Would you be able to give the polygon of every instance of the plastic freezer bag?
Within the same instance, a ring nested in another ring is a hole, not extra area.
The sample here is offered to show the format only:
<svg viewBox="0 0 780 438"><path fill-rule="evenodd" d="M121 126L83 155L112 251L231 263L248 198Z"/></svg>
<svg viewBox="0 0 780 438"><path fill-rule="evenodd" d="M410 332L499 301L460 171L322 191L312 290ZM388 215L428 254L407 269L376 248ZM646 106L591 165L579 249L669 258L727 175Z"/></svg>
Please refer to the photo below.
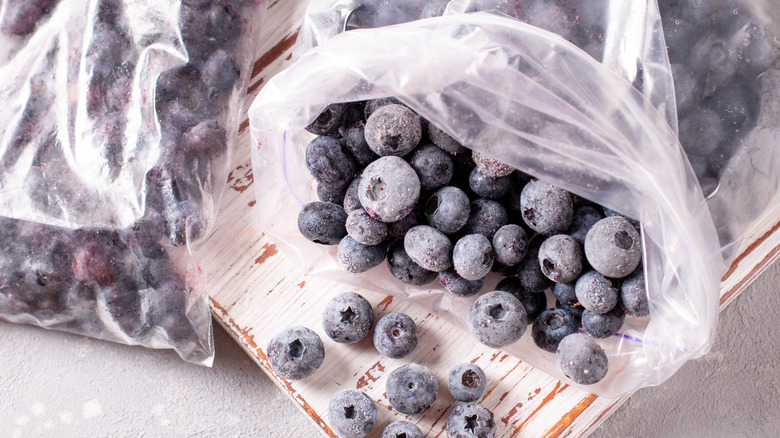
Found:
<svg viewBox="0 0 780 438"><path fill-rule="evenodd" d="M209 234L230 166L229 144L235 140L256 39L266 6L264 1L189 1L69 0L8 0L0 7L0 96L6 104L0 111L0 227L4 239L0 247L0 316L8 321L33 324L130 344L174 349L186 360L210 365L212 359L211 321L203 284L204 276L190 245Z"/></svg>
<svg viewBox="0 0 780 438"><path fill-rule="evenodd" d="M581 50L553 34L500 15L479 13L439 17L375 29L350 31L329 39L305 54L266 85L249 110L254 144L253 155L258 201L268 207L259 213L262 226L305 269L348 283L410 298L463 327L472 299L457 299L436 286L416 287L400 285L383 264L360 276L345 273L336 260L334 247L316 245L301 236L295 222L303 204L318 199L304 161L304 150L313 136L303 129L329 104L393 96L473 150L483 152L518 169L642 222L645 273L652 317L625 322L621 337L612 337L601 344L609 355L610 369L604 380L586 389L609 397L664 381L687 360L707 352L716 327L719 277L722 264L713 223L699 186L672 129L659 111L633 86ZM554 355L539 350L528 335L505 350L558 377L563 377L554 364Z"/></svg>

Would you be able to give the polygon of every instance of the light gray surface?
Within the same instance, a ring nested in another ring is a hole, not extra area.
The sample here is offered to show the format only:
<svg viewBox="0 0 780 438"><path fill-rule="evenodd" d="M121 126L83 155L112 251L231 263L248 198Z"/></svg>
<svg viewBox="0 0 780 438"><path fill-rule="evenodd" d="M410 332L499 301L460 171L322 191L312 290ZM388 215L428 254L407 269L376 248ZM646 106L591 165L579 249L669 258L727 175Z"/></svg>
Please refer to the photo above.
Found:
<svg viewBox="0 0 780 438"><path fill-rule="evenodd" d="M171 352L147 350L0 322L0 437L143 436L238 436L300 438L321 436L294 404L285 397L219 326L215 325L216 360L212 369L186 364ZM718 338L712 352L708 356L688 364L666 384L638 392L592 435L607 438L630 436L657 437L684 436L775 436L780 427L780 418L776 415L779 403L780 361L777 353L780 349L780 297L777 286L780 275L780 264L775 264L722 314Z"/></svg>

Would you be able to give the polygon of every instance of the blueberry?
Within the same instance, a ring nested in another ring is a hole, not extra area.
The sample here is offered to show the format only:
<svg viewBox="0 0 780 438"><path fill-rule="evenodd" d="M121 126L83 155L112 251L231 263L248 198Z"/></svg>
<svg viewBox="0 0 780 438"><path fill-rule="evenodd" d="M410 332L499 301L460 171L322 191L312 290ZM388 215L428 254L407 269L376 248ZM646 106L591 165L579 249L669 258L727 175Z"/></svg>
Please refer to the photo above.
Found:
<svg viewBox="0 0 780 438"><path fill-rule="evenodd" d="M438 390L438 383L435 377L427 367L414 363L408 363L394 370L390 373L386 382L386 391L388 400L393 409L407 415L418 415L428 410L433 404L436 398Z"/></svg>
<svg viewBox="0 0 780 438"><path fill-rule="evenodd" d="M723 139L724 133L721 119L714 111L704 108L698 110L690 113L680 120L679 129L679 137L684 140L683 145L685 149L686 153L705 155L712 153Z"/></svg>
<svg viewBox="0 0 780 438"><path fill-rule="evenodd" d="M391 273L394 277L407 284L419 286L427 284L433 281L438 277L437 273L421 267L410 258L404 249L402 242L398 241L390 245L387 257L388 265Z"/></svg>
<svg viewBox="0 0 780 438"><path fill-rule="evenodd" d="M556 283L553 287L553 294L557 300L564 303L571 304L576 303L577 301L575 290L575 282L569 283Z"/></svg>
<svg viewBox="0 0 780 438"><path fill-rule="evenodd" d="M484 278L490 271L493 264L494 258L492 246L487 238L480 234L469 234L458 240L453 249L452 259L454 268L459 275L465 279L472 281Z"/></svg>
<svg viewBox="0 0 780 438"><path fill-rule="evenodd" d="M398 239L402 241L409 230L414 227L423 223L422 214L416 206L411 212L399 220L397 221L387 223L388 235L393 238Z"/></svg>
<svg viewBox="0 0 780 438"><path fill-rule="evenodd" d="M315 201L305 205L299 214L298 219L298 228L302 235L308 239L316 243L328 245L334 245L339 243L343 237L347 235L347 231L345 225L347 219L347 215L343 208L335 204Z"/></svg>
<svg viewBox="0 0 780 438"><path fill-rule="evenodd" d="M362 173L358 173L348 186L344 196L343 204L344 210L348 213L354 210L358 209L362 209L362 205L360 201L358 193L360 181Z"/></svg>
<svg viewBox="0 0 780 438"><path fill-rule="evenodd" d="M625 218L618 216L604 218L595 224L586 235L584 250L587 260L594 269L605 276L615 278L622 278L632 273L640 263L642 259L641 237L632 224Z"/></svg>
<svg viewBox="0 0 780 438"><path fill-rule="evenodd" d="M602 380L608 370L608 359L603 349L588 336L580 333L574 333L564 338L560 343L557 349L556 356L556 362L559 368L565 376L579 384L587 385L594 384Z"/></svg>
<svg viewBox="0 0 780 438"><path fill-rule="evenodd" d="M189 55L190 61L199 61L205 58L210 54L221 48L234 46L243 31L243 25L237 10L222 5L216 2L198 8L182 5L180 12L180 22L181 34Z"/></svg>
<svg viewBox="0 0 780 438"><path fill-rule="evenodd" d="M91 239L76 248L73 257L71 268L75 280L82 282L89 283L94 281L104 286L110 286L114 284L115 279L110 260L105 247L98 242Z"/></svg>
<svg viewBox="0 0 780 438"><path fill-rule="evenodd" d="M434 190L442 187L448 184L453 177L454 169L454 165L451 156L445 151L434 145L429 144L417 148L411 155L409 159L410 164L416 172L420 180L421 184L423 190Z"/></svg>
<svg viewBox="0 0 780 438"><path fill-rule="evenodd" d="M529 323L533 323L537 318L547 307L547 299L546 294L531 292L525 290L517 277L507 277L498 282L495 288L497 290L508 292L517 298L523 305L527 313Z"/></svg>
<svg viewBox="0 0 780 438"><path fill-rule="evenodd" d="M305 157L306 165L315 180L320 184L335 188L345 187L350 183L357 173L357 166L352 157L344 151L340 142L335 137L319 136L312 140L307 147Z"/></svg>
<svg viewBox="0 0 780 438"><path fill-rule="evenodd" d="M437 272L444 271L452 266L452 244L446 235L432 227L425 225L418 225L410 229L404 238L404 248L409 257L419 265L426 269Z"/></svg>
<svg viewBox="0 0 780 438"><path fill-rule="evenodd" d="M374 316L371 304L362 296L353 292L347 292L339 295L330 300L326 306L323 316L323 327L327 336L336 342L350 344L358 342L367 336L373 326Z"/></svg>
<svg viewBox="0 0 780 438"><path fill-rule="evenodd" d="M578 331L578 323L576 318L570 313L562 309L548 309L541 313L533 324L532 330L532 334L535 344L542 349L555 353L558 345L563 338Z"/></svg>
<svg viewBox="0 0 780 438"><path fill-rule="evenodd" d="M732 37L730 41L736 52L736 58L740 61L737 67L739 74L749 80L751 80L771 67L778 58L778 48L770 43L771 39L767 35L764 25L758 19L752 19L749 23L740 28Z"/></svg>
<svg viewBox="0 0 780 438"><path fill-rule="evenodd" d="M401 219L412 211L419 197L420 191L420 181L413 168L401 158L393 156L386 156L378 159L367 166L362 173L358 188L359 199L364 208L374 217L384 222L394 222Z"/></svg>
<svg viewBox="0 0 780 438"><path fill-rule="evenodd" d="M358 273L365 272L377 266L383 262L386 256L387 248L385 244L371 245L365 245L358 242L349 236L345 236L338 244L337 257L340 264L347 272Z"/></svg>
<svg viewBox="0 0 780 438"><path fill-rule="evenodd" d="M410 422L397 420L389 424L384 430L380 438L423 438L423 434L417 426Z"/></svg>
<svg viewBox="0 0 780 438"><path fill-rule="evenodd" d="M358 209L349 213L346 222L346 228L348 235L363 245L377 245L386 239L388 233L386 224L370 217L370 216L364 209Z"/></svg>
<svg viewBox="0 0 780 438"><path fill-rule="evenodd" d="M486 175L497 178L510 175L515 170L511 166L477 151L472 151L472 157L477 168Z"/></svg>
<svg viewBox="0 0 780 438"><path fill-rule="evenodd" d="M324 360L324 348L320 338L316 333L305 327L292 327L276 334L269 343L267 349L267 354L269 362L274 371L282 377L289 380L298 380L306 378L316 372Z"/></svg>
<svg viewBox="0 0 780 438"><path fill-rule="evenodd" d="M591 270L583 274L575 283L575 293L580 304L586 309L598 313L605 313L613 309L618 302L618 291L610 280L606 278L596 271Z"/></svg>
<svg viewBox="0 0 780 438"><path fill-rule="evenodd" d="M582 270L582 264L583 258L579 243L572 237L564 234L560 234L546 238L539 248L538 259L542 273L551 280L557 282L567 283L575 281L579 276Z"/></svg>
<svg viewBox="0 0 780 438"><path fill-rule="evenodd" d="M566 233L578 241L580 245L584 245L585 237L592 226L600 220L604 218L604 216L600 210L590 205L584 205L576 208L574 211L572 223Z"/></svg>
<svg viewBox="0 0 780 438"><path fill-rule="evenodd" d="M227 151L227 135L225 129L221 127L216 120L206 120L190 128L183 133L180 146L181 152L191 158L195 157L212 158L222 155Z"/></svg>
<svg viewBox="0 0 780 438"><path fill-rule="evenodd" d="M436 191L426 202L424 212L429 224L444 233L449 234L455 233L459 230L467 223L470 213L470 205L468 197L461 189L453 186L447 186Z"/></svg>
<svg viewBox="0 0 780 438"><path fill-rule="evenodd" d="M446 133L431 123L430 123L427 130L429 138L435 145L451 154L458 154L467 150L459 143Z"/></svg>
<svg viewBox="0 0 780 438"><path fill-rule="evenodd" d="M511 176L493 177L482 172L478 167L472 170L469 176L469 186L476 195L483 198L492 199L500 198L508 193L512 186L513 182Z"/></svg>
<svg viewBox="0 0 780 438"><path fill-rule="evenodd" d="M356 390L344 390L335 394L330 400L328 408L328 416L330 424L340 437L347 438L360 438L369 434L375 424L377 412L376 406L373 400L364 393Z"/></svg>
<svg viewBox="0 0 780 438"><path fill-rule="evenodd" d="M625 279L620 286L620 291L622 307L629 315L641 317L649 315L649 304L645 286L644 273L641 264L637 270Z"/></svg>
<svg viewBox="0 0 780 438"><path fill-rule="evenodd" d="M377 109L367 118L364 133L365 139L372 151L381 156L394 156L401 157L412 151L420 141L422 132L421 127L420 117L404 105L390 104Z"/></svg>
<svg viewBox="0 0 780 438"><path fill-rule="evenodd" d="M532 230L544 235L552 235L562 233L570 226L573 216L573 204L569 193L552 185L540 180L531 180L523 189L521 193L521 201L522 215L525 222Z"/></svg>
<svg viewBox="0 0 780 438"><path fill-rule="evenodd" d="M452 268L447 270L443 271L438 274L439 281L448 291L457 296L462 297L468 297L474 295L480 291L484 283L484 277L473 281L464 279Z"/></svg>
<svg viewBox="0 0 780 438"><path fill-rule="evenodd" d="M327 106L305 129L314 134L322 136L327 136L335 133L342 124L343 121L349 107L349 104L345 103L335 103Z"/></svg>
<svg viewBox="0 0 780 438"><path fill-rule="evenodd" d="M366 166L380 157L370 149L364 135L365 122L360 121L346 128L344 136L346 147L361 166Z"/></svg>
<svg viewBox="0 0 780 438"><path fill-rule="evenodd" d="M688 66L678 63L672 63L671 67L674 84L675 95L678 112L678 114L685 114L698 102L702 99L702 88L696 78L696 73L690 70Z"/></svg>
<svg viewBox="0 0 780 438"><path fill-rule="evenodd" d="M624 323L625 317L625 313L620 306L615 306L611 311L604 313L598 313L592 312L587 309L583 311L581 322L584 329L587 333L596 338L606 338L611 336L618 332Z"/></svg>
<svg viewBox="0 0 780 438"><path fill-rule="evenodd" d="M464 402L472 402L478 400L485 392L487 385L487 378L484 372L478 365L471 363L463 363L454 367L450 372L448 378L448 388L451 394L456 400Z"/></svg>
<svg viewBox="0 0 780 438"><path fill-rule="evenodd" d="M182 279L173 279L158 286L154 292L148 295L148 308L146 316L147 322L151 327L164 330L170 343L177 347L188 342L197 342L198 338L197 328L188 320L182 317L182 313L187 307L187 298L192 292L185 287Z"/></svg>
<svg viewBox="0 0 780 438"><path fill-rule="evenodd" d="M528 249L528 240L527 235L524 229L518 225L514 224L507 224L498 229L494 235L492 240L496 261L507 266L514 266L519 264L525 257Z"/></svg>
<svg viewBox="0 0 780 438"><path fill-rule="evenodd" d="M585 308L581 304L577 302L569 303L564 302L556 301L556 308L564 310L568 313L574 318L578 325L578 327L581 327L582 316L584 312Z"/></svg>
<svg viewBox="0 0 780 438"><path fill-rule="evenodd" d="M621 217L625 219L639 232L641 228L641 224L638 220L634 219L610 209L602 206L602 209L605 217L613 217L617 216Z"/></svg>
<svg viewBox="0 0 780 438"><path fill-rule="evenodd" d="M495 436L496 428L493 413L482 405L474 403L469 403L456 406L449 415L447 422L446 429L448 438L491 438Z"/></svg>
<svg viewBox="0 0 780 438"><path fill-rule="evenodd" d="M336 187L336 188L324 185L318 184L316 190L317 196L320 201L334 204L341 205L344 203L344 199L346 194L347 188L343 187Z"/></svg>
<svg viewBox="0 0 780 438"><path fill-rule="evenodd" d="M430 0L425 2L421 9L420 16L421 19L435 17L443 15L449 0Z"/></svg>
<svg viewBox="0 0 780 438"><path fill-rule="evenodd" d="M520 339L528 326L528 318L524 307L520 301L510 293L502 291L493 291L480 296L473 304L469 312L468 321L469 329L481 343L493 348L500 348L510 345Z"/></svg>
<svg viewBox="0 0 780 438"><path fill-rule="evenodd" d="M362 0L348 17L345 26L346 31L359 28L373 28L397 24L414 20L419 19L419 9L409 3L403 2L390 2L378 0Z"/></svg>
<svg viewBox="0 0 780 438"><path fill-rule="evenodd" d="M491 240L495 234L500 228L508 223L508 216L504 207L499 203L495 201L483 199L479 198L471 202L470 207L470 216L463 230L466 234L481 234Z"/></svg>
<svg viewBox="0 0 780 438"><path fill-rule="evenodd" d="M56 0L10 0L6 2L6 9L0 24L0 29L5 33L9 35L23 36L32 33L43 18L49 15L59 1Z"/></svg>
<svg viewBox="0 0 780 438"><path fill-rule="evenodd" d="M541 239L535 238L529 244L528 251L525 258L519 263L517 275L523 288L530 292L543 292L554 284L542 271L538 257L541 241Z"/></svg>
<svg viewBox="0 0 780 438"><path fill-rule="evenodd" d="M382 355L395 359L402 358L410 354L416 347L418 343L417 327L413 320L407 315L400 313L391 313L380 318L375 327L373 338L375 347Z"/></svg>
<svg viewBox="0 0 780 438"><path fill-rule="evenodd" d="M230 54L226 50L219 49L209 56L209 57L201 67L202 79L206 86L212 89L219 95L225 95L229 94L240 77L240 69Z"/></svg>
<svg viewBox="0 0 780 438"><path fill-rule="evenodd" d="M366 101L364 108L364 119L368 119L376 110L384 106L394 104L402 105L398 99L394 97L385 97L381 98Z"/></svg>

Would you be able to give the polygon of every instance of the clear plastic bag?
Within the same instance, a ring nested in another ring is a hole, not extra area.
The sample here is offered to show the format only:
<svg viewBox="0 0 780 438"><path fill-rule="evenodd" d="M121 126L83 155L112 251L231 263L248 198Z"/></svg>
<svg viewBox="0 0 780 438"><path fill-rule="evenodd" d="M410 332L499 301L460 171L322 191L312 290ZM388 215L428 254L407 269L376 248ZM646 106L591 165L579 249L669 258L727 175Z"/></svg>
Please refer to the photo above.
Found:
<svg viewBox="0 0 780 438"><path fill-rule="evenodd" d="M445 16L375 29L353 30L323 41L267 83L250 109L250 122L255 145L253 156L258 202L268 207L260 212L262 227L305 269L344 282L413 299L463 328L472 299L454 298L438 286L413 287L399 284L383 264L361 275L345 273L336 260L335 247L315 245L301 236L295 222L302 205L318 198L304 161L304 150L313 136L303 129L329 104L394 96L464 145L507 163L520 170L641 221L644 250L644 266L652 317L627 320L620 334L601 343L610 358L610 370L604 380L586 389L610 397L664 381L686 361L707 352L717 325L719 277L723 266L712 218L694 174L670 124L666 108L644 97L630 82L562 38L502 15L480 13ZM505 350L562 379L551 354L541 351L527 335Z"/></svg>
<svg viewBox="0 0 780 438"><path fill-rule="evenodd" d="M212 226L230 167L230 144L237 138L247 81L266 4L263 0L165 1L93 0L7 0L0 9L0 96L6 104L0 111L0 227L3 233L0 297L0 317L15 322L23 322L131 344L174 349L186 360L210 365L213 355L210 319L201 270L190 246L207 235Z"/></svg>

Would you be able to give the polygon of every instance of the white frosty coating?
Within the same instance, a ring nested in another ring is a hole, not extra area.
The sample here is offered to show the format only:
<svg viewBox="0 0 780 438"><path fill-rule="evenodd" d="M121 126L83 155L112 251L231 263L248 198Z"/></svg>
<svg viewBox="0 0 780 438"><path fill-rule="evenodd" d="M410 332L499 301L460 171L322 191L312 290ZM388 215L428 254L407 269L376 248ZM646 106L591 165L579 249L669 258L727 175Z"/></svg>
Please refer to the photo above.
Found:
<svg viewBox="0 0 780 438"><path fill-rule="evenodd" d="M82 413L83 418L86 419L102 416L103 415L103 411L102 407L100 403L97 399L91 399L84 403Z"/></svg>
<svg viewBox="0 0 780 438"><path fill-rule="evenodd" d="M420 183L419 178L413 168L404 159L394 156L387 156L376 160L364 169L358 188L358 196L361 203L371 216L385 222L395 222L406 216L417 202L420 192Z"/></svg>

